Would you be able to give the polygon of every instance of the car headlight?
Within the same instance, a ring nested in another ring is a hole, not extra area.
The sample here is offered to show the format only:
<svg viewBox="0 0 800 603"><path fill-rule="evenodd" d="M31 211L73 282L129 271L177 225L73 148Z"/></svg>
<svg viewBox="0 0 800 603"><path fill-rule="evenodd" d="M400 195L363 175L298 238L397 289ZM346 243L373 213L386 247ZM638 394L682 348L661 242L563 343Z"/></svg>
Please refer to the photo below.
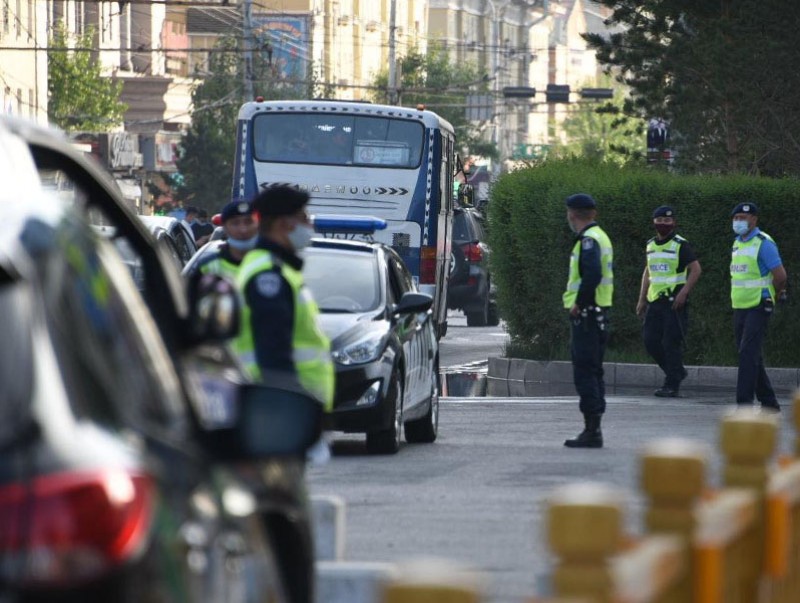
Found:
<svg viewBox="0 0 800 603"><path fill-rule="evenodd" d="M380 333L376 334L372 334L353 343L348 344L332 352L332 357L335 362L344 365L362 364L371 362L379 358L383 350L385 343L385 334Z"/></svg>

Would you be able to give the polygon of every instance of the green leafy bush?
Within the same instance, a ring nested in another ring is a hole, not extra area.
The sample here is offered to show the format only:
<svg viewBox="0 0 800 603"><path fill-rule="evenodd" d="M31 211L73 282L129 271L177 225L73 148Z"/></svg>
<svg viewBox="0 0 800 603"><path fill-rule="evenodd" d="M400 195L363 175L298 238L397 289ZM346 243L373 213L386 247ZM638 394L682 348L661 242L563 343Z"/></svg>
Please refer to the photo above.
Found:
<svg viewBox="0 0 800 603"><path fill-rule="evenodd" d="M773 179L745 176L678 175L639 167L620 167L577 159L550 162L506 174L494 184L488 212L492 267L501 314L507 322L511 338L508 355L543 360L568 359L569 325L561 299L566 283L569 256L574 240L566 221L565 197L577 192L589 193L598 201L598 222L609 235L614 247L615 288L608 359L632 362L648 361L641 340L641 322L635 314L647 240L654 235L651 217L653 208L666 203L677 210L678 231L692 243L702 267L702 276L690 299L686 363L705 365L736 365L737 359L733 334L729 271L732 236L730 212L737 202L754 200L760 208L759 226L776 240L790 280L790 301L777 309L764 346L767 366L800 366L800 305L792 297L791 283L799 268L800 232L797 227L799 181L792 179Z"/></svg>

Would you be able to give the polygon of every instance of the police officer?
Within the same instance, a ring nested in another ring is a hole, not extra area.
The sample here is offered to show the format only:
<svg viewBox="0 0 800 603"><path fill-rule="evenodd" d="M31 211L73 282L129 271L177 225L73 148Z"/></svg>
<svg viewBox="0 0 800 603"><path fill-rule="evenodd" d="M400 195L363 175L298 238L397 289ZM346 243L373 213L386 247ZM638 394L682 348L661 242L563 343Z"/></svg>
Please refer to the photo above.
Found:
<svg viewBox="0 0 800 603"><path fill-rule="evenodd" d="M296 253L307 246L314 233L306 208L309 198L307 193L290 186L282 185L266 188L253 201L253 207L259 218L259 236L254 249L247 253L239 269L237 284L244 300L241 332L236 345L239 355L252 378L279 387L294 387L298 385L318 399L328 411L332 408L334 389L334 371L330 353L330 342L318 326L318 309L305 285L301 271L304 263Z"/></svg>
<svg viewBox="0 0 800 603"><path fill-rule="evenodd" d="M757 227L758 217L758 207L752 201L737 204L732 213L732 226L736 236L732 246L731 273L731 298L734 311L734 330L739 359L736 399L737 404L752 404L755 396L763 407L776 411L781 410L766 372L762 355L762 346L769 319L773 312L776 301L784 297L787 275L776 244L772 238Z"/></svg>
<svg viewBox="0 0 800 603"><path fill-rule="evenodd" d="M608 335L608 311L612 304L613 288L613 251L610 239L595 221L596 213L596 202L589 194L579 193L566 198L568 224L577 237L570 258L567 287L563 297L564 306L569 312L571 323L571 354L575 387L580 398L580 410L584 417L584 429L576 438L565 440L565 446L575 448L600 448L603 444L601 421L606 405L603 372L603 361Z"/></svg>
<svg viewBox="0 0 800 603"><path fill-rule="evenodd" d="M689 242L676 233L676 217L673 207L664 205L655 209L652 215L656 236L648 241L646 248L646 265L642 275L639 298L636 308L637 316L644 316L643 337L645 348L664 373L665 377L662 387L654 392L656 397L678 397L680 383L688 375L683 363L683 350L688 321L687 302L688 296L701 275L701 267Z"/></svg>
<svg viewBox="0 0 800 603"><path fill-rule="evenodd" d="M244 201L232 201L224 206L220 215L223 229L227 238L214 254L210 254L194 269L202 274L215 274L223 276L235 283L239 267L246 253L254 247L258 238L258 223L254 217L252 205Z"/></svg>

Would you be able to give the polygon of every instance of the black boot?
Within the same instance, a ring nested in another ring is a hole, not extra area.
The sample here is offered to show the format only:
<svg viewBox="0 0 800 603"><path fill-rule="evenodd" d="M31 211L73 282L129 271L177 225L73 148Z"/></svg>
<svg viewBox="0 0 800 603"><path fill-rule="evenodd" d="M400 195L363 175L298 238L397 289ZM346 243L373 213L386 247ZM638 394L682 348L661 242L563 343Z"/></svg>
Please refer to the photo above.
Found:
<svg viewBox="0 0 800 603"><path fill-rule="evenodd" d="M566 447L577 448L601 448L603 445L603 439L600 427L602 415L598 414L584 416L585 426L584 430L575 438L566 440L564 444Z"/></svg>

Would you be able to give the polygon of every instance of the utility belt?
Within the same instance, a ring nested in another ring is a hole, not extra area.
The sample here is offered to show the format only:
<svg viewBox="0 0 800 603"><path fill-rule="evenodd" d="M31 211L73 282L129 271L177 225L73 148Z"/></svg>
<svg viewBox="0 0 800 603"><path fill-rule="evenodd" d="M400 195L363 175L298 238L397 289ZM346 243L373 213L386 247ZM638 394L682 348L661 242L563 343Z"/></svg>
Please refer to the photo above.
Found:
<svg viewBox="0 0 800 603"><path fill-rule="evenodd" d="M665 302L673 303L675 299L674 293L670 291L660 291L656 299L650 303Z"/></svg>
<svg viewBox="0 0 800 603"><path fill-rule="evenodd" d="M600 331L606 330L608 323L607 308L593 305L581 308L579 315L573 319L575 325L583 323L584 329L588 329L588 323L592 319Z"/></svg>

